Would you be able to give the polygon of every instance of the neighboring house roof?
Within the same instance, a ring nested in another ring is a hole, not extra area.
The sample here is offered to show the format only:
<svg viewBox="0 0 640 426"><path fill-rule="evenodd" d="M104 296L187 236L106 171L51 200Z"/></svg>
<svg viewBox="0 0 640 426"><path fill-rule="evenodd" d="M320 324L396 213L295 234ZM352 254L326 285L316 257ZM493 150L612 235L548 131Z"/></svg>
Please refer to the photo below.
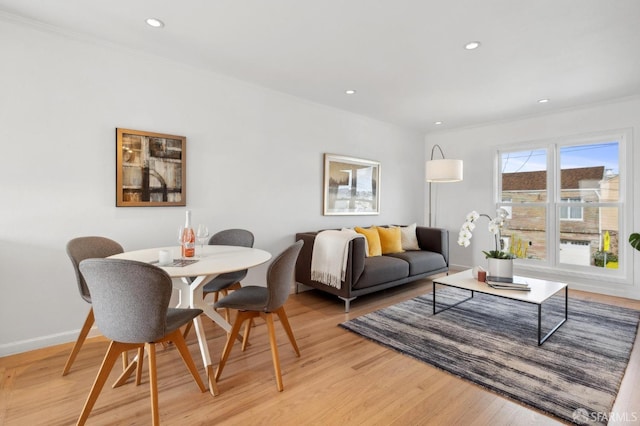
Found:
<svg viewBox="0 0 640 426"><path fill-rule="evenodd" d="M604 177L604 166L599 166L595 167L590 167L570 169L565 169L561 171L561 188L566 190L571 189L599 188L599 183ZM502 173L502 191L508 191L541 190L546 190L546 171L536 171L532 172Z"/></svg>

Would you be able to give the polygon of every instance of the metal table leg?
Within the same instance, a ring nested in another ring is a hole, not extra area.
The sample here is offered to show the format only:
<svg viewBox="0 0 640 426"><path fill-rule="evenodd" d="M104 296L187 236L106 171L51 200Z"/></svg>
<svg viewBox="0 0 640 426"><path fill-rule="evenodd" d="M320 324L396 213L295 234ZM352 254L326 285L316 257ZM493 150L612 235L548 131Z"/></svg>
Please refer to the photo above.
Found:
<svg viewBox="0 0 640 426"><path fill-rule="evenodd" d="M457 306L462 303L467 301L473 298L474 296L474 291L470 289L471 293L471 296L454 304L447 307L436 312L436 284L439 284L438 283L434 281L433 284L433 315L435 315L442 312Z"/></svg>
<svg viewBox="0 0 640 426"><path fill-rule="evenodd" d="M568 317L568 286L565 286L564 291L565 289L565 315L563 319L549 332L541 339L541 322L542 308L542 304L538 304L538 346L541 346L555 331L567 321Z"/></svg>

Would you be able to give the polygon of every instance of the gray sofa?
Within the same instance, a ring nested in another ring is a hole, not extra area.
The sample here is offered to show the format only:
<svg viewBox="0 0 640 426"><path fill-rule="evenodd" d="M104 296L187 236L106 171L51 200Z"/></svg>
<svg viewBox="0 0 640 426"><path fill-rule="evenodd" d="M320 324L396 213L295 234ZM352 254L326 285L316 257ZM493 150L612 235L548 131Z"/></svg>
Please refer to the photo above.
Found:
<svg viewBox="0 0 640 426"><path fill-rule="evenodd" d="M337 296L345 302L345 312L349 312L350 302L359 296L410 282L440 273L448 272L449 266L449 237L447 229L423 227L417 226L416 233L420 250L411 250L399 253L385 254L381 256L365 257L365 243L364 238L357 238L349 242L349 252L345 278L339 289L311 279L311 265L314 241L319 231L296 233L296 240L304 240L304 245L296 263L295 277L297 290L300 284L314 288Z"/></svg>

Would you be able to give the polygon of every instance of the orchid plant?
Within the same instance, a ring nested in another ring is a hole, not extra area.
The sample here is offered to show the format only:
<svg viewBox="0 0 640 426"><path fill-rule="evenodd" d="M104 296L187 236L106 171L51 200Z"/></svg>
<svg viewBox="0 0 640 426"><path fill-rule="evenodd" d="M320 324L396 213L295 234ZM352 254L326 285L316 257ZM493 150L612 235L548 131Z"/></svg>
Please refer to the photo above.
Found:
<svg viewBox="0 0 640 426"><path fill-rule="evenodd" d="M461 227L458 238L458 244L467 248L470 244L470 240L472 237L472 232L475 228L475 222L481 217L485 217L489 219L488 231L494 234L495 242L495 250L483 251L483 252L487 258L504 259L512 259L514 256L510 253L502 250L501 241L501 231L505 221L508 216L508 211L500 207L496 212L496 217L492 218L486 214L480 214L475 211L468 213L465 221Z"/></svg>

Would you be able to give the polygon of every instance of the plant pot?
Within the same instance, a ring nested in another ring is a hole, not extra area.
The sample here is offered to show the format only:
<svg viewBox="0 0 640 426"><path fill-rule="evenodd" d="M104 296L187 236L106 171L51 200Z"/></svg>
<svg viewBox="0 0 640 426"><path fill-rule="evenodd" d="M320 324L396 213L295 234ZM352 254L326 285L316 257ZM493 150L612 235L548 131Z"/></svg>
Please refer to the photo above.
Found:
<svg viewBox="0 0 640 426"><path fill-rule="evenodd" d="M488 258L488 273L487 280L502 281L509 281L513 279L513 259L504 259Z"/></svg>

